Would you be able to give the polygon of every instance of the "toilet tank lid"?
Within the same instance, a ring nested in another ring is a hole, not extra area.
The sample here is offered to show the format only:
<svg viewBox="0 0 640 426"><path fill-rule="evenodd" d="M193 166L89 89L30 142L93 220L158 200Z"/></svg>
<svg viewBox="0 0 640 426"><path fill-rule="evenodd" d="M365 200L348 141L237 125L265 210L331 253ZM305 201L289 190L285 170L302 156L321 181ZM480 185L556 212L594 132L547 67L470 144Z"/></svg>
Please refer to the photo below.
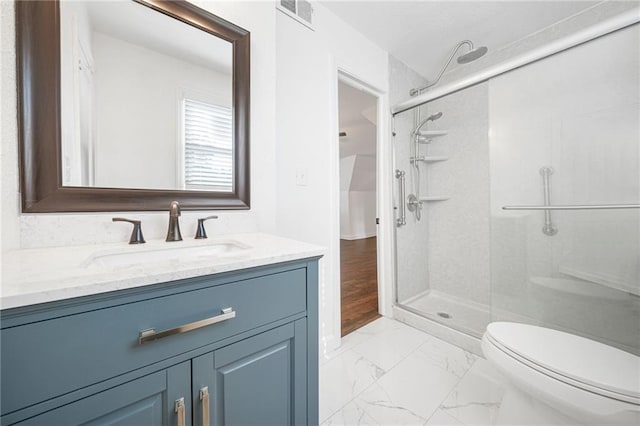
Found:
<svg viewBox="0 0 640 426"><path fill-rule="evenodd" d="M640 398L640 357L593 340L556 330L525 324L502 322L495 322L487 325L487 332L492 339L507 349L537 365L558 374L600 389L624 395L635 399Z"/></svg>

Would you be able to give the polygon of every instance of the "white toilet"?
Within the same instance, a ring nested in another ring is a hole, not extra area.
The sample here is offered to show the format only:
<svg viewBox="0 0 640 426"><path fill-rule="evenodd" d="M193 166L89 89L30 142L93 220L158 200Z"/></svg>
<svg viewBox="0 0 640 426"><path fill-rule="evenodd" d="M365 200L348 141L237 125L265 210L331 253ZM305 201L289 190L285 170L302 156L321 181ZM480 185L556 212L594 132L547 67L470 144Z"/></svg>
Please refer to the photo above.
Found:
<svg viewBox="0 0 640 426"><path fill-rule="evenodd" d="M496 322L488 325L482 340L482 349L486 357L507 378L506 391L501 405L496 425L640 425L640 357L595 341L567 333L531 325L503 322Z"/></svg>

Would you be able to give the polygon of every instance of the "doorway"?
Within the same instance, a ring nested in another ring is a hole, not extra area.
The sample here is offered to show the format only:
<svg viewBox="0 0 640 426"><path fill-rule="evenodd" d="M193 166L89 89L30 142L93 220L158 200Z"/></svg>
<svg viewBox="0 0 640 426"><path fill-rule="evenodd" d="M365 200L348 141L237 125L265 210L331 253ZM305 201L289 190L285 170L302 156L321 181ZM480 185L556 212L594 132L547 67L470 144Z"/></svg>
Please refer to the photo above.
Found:
<svg viewBox="0 0 640 426"><path fill-rule="evenodd" d="M377 160L377 97L344 81L339 81L338 86L339 144L340 166L340 239L341 337L346 335L379 317L378 295L377 238L377 190L376 186Z"/></svg>

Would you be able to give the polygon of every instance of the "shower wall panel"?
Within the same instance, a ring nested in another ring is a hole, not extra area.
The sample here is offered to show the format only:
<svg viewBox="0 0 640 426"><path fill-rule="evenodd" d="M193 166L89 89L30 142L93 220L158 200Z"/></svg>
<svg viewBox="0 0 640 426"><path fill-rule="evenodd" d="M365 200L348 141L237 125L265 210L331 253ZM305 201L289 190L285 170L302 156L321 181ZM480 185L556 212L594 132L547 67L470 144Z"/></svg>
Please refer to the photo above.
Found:
<svg viewBox="0 0 640 426"><path fill-rule="evenodd" d="M444 156L449 160L421 165L426 172L427 180L422 192L426 195L451 197L447 201L427 202L424 208L425 218L428 223L428 264L430 288L441 293L463 299L467 303L483 304L487 310L490 299L490 267L489 188L488 83L483 83L432 102L428 104L428 114L443 112L442 117L431 125L429 129L449 131L447 135L434 140L423 148L423 152L430 156Z"/></svg>

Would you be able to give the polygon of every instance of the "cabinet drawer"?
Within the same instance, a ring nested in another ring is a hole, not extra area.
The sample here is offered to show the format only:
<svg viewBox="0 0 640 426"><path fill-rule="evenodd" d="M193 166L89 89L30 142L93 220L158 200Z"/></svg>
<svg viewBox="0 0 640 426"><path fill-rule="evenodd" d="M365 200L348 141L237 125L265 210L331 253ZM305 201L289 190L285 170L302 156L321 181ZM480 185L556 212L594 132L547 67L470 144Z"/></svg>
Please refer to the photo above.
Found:
<svg viewBox="0 0 640 426"><path fill-rule="evenodd" d="M34 323L2 330L0 334L2 362L1 404L2 415L185 352L306 310L306 269L297 269L257 278L180 293ZM224 308L232 308L236 316L227 320L163 338L143 344L139 343L139 331L152 328L163 331L219 315Z"/></svg>

